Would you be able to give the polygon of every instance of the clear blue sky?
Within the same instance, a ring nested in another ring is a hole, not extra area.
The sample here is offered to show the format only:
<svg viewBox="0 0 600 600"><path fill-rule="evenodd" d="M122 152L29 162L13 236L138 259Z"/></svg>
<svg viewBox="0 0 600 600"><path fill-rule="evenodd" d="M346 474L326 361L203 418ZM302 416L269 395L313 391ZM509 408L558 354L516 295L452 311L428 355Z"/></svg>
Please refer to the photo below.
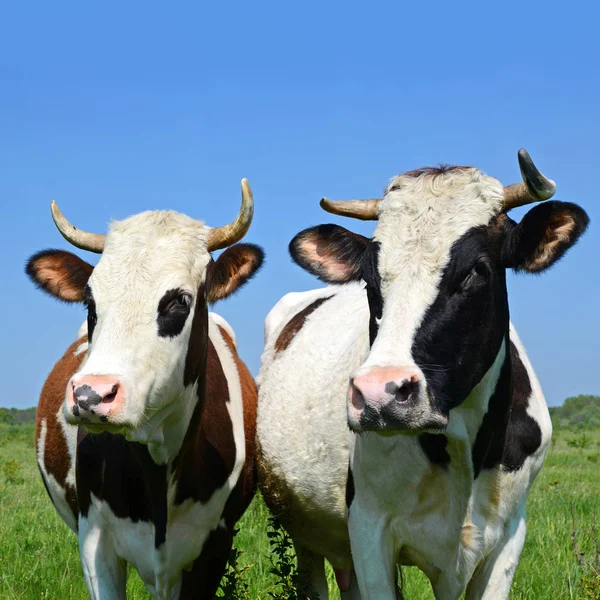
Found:
<svg viewBox="0 0 600 600"><path fill-rule="evenodd" d="M577 393L600 393L599 339L599 143L600 47L597 28L600 10L595 2L415 3L412 9L403 2L323 2L221 3L89 2L32 3L24 1L0 6L0 198L2 210L1 374L4 387L0 405L24 407L36 404L44 378L74 336L85 315L81 306L59 304L35 289L22 272L27 256L46 247L67 248L50 219L49 202L55 198L69 219L83 228L103 232L110 218L119 219L147 209L176 209L216 226L232 219L239 205L239 179L248 177L255 194L256 217L247 240L261 244L267 252L267 267L241 294L217 307L236 329L242 356L256 374L259 367L265 314L284 293L319 286L288 259L287 244L296 232L315 223L334 221L368 235L374 226L336 218L319 210L319 197L345 198L378 195L392 174L437 162L475 165L508 184L519 178L516 151L525 146L543 171L558 182L557 198L582 203L593 220L586 237L558 266L545 275L510 277L511 313L552 405ZM93 263L96 256L78 252Z"/></svg>

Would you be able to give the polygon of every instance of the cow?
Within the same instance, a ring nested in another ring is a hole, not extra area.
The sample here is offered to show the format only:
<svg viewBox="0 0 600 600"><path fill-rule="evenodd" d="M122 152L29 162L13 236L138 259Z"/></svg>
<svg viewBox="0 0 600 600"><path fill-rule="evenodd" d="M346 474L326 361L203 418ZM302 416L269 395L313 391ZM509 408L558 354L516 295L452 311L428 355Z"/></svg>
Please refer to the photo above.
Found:
<svg viewBox="0 0 600 600"><path fill-rule="evenodd" d="M542 389L509 317L506 270L538 274L553 265L578 239L589 224L585 211L574 203L541 202L516 223L507 214L511 208L551 198L556 186L538 171L525 149L518 152L523 182L506 187L476 168L443 166L407 172L391 179L382 199L320 202L329 213L378 222L371 240L333 224L312 227L296 234L289 247L293 261L329 285L323 289L285 296L269 314L265 323L266 344L260 373L257 432L259 485L267 504L291 535L298 557L298 569L321 600L328 598L323 558L333 565L343 598L390 600L401 596L397 581L397 566L414 565L427 575L437 600L457 600L465 590L467 599L506 600L525 539L525 506L527 495L542 465L553 431Z"/></svg>
<svg viewBox="0 0 600 600"><path fill-rule="evenodd" d="M60 233L74 246L102 254L95 268L74 254L61 250L45 250L30 257L25 270L36 285L61 301L84 303L88 316L76 339L56 365L44 384L37 412L36 439L38 466L49 495L61 519L77 534L84 576L91 597L97 600L126 598L127 562L135 567L152 596L159 599L214 598L230 552L235 526L255 494L255 437L257 394L255 381L238 355L234 333L225 320L208 310L208 305L228 297L250 280L263 264L263 249L251 244L236 244L248 231L253 215L253 197L247 181L242 179L242 207L234 222L216 229L175 211L148 211L111 224L108 235L87 233L70 224L53 201L52 214ZM225 248L215 261L210 252Z"/></svg>

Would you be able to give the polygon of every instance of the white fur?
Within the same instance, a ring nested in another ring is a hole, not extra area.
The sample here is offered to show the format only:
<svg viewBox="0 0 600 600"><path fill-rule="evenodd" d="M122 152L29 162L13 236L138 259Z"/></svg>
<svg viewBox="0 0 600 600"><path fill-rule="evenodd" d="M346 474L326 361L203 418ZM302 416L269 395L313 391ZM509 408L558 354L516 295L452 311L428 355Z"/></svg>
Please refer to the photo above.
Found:
<svg viewBox="0 0 600 600"><path fill-rule="evenodd" d="M380 243L378 270L382 280L383 312L376 339L367 359L354 375L362 374L374 366L391 366L417 372L423 384L420 389L423 407L427 405L426 378L414 361L411 351L413 340L425 313L437 295L440 280L454 242L471 228L488 224L491 217L499 211L503 197L503 188L499 182L475 169L453 171L433 177L422 176L417 178L400 176L393 179L380 206L378 222L373 238Z"/></svg>
<svg viewBox="0 0 600 600"><path fill-rule="evenodd" d="M509 589L522 544L516 535L508 536L503 532L515 527L524 535L522 504L543 462L551 431L547 407L541 389L512 325L511 338L520 353L532 386L529 412L543 430L541 447L516 474L502 474L499 469L482 472L474 484L468 459L478 424L487 407L483 401L494 387L505 348L467 401L451 415L448 431L451 465L448 474L430 464L414 438L399 436L388 438L369 433L359 439L377 448L358 446L354 460L355 478L370 477L359 481L350 513L356 525L356 553L362 558L353 566L377 587L363 598L394 598L390 578L395 568L380 552L380 547L403 548L401 562L418 565L431 579L438 598L453 598L466 584L476 566L493 573L494 589ZM338 569L352 564L346 521L345 490L347 471L354 439L346 425L346 392L350 373L357 368L368 353L368 305L362 284L358 283L306 292L284 300L284 306L276 305L267 318L265 351L260 375L259 406L257 432L264 468L283 480L294 502L291 514L285 515L284 522L298 548L326 558ZM275 355L273 346L286 321L316 299L333 294L331 298L312 314L286 350ZM431 485L417 505L415 492L428 475ZM494 484L499 486L499 502L496 508L491 501ZM462 527L470 530L469 543L461 544ZM474 589L486 589L481 576L474 577ZM384 457L391 457L385 473L381 472ZM358 488L373 492L362 499ZM366 457L362 463L361 448Z"/></svg>
<svg viewBox="0 0 600 600"><path fill-rule="evenodd" d="M192 309L181 334L173 338L157 336L157 306L164 293L172 289L180 289L190 294L194 302L210 258L206 248L208 228L200 222L173 211L152 211L139 214L111 225L103 253L88 282L96 303L98 318L86 359L76 375L110 375L118 377L125 390L124 410L109 420L114 427L123 426L129 431L137 431L163 411L169 414L171 401L183 389L183 373L189 335L193 318ZM66 420L73 423L73 417L65 403Z"/></svg>
<svg viewBox="0 0 600 600"><path fill-rule="evenodd" d="M215 317L212 312L209 321L209 334L226 376L230 398L227 407L233 427L233 436L235 443L235 460L232 472L224 486L216 490L205 504L188 500L179 505L175 503L175 483L170 481L168 492L168 523L165 543L154 549L154 524L118 518L111 511L109 505L92 495L92 503L87 519L80 517L79 538L86 578L91 591L96 586L107 595L98 594L98 598L119 597L121 577L120 570L104 568L104 564L113 565L129 562L137 569L146 587L155 599L168 600L178 597L182 569L188 568L201 553L203 546L211 531L222 525L222 515L227 499L237 483L245 461L245 446L242 392L236 362L217 326L226 323L220 316ZM195 396L195 388L188 391ZM115 590L112 597L107 590Z"/></svg>

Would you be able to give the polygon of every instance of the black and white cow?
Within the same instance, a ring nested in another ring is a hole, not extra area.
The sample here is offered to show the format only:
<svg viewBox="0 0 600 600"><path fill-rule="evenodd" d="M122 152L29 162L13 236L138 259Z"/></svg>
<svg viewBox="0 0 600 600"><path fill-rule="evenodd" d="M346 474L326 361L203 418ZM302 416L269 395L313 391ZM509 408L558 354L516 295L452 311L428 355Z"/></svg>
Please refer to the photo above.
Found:
<svg viewBox="0 0 600 600"><path fill-rule="evenodd" d="M87 324L47 378L38 406L36 440L38 463L46 488L61 518L77 533L85 579L91 597L97 600L125 598L127 562L136 568L150 593L159 600L213 598L228 560L236 521L242 516L255 491L255 431L257 392L254 380L238 356L233 331L223 319L208 310L208 304L229 296L253 276L263 262L263 250L250 244L233 244L246 234L253 216L253 201L248 183L242 180L242 211L232 224L213 229L185 215L170 211L149 211L112 224L107 236L82 232L67 222L53 203L53 217L62 234L74 245L103 254L95 268L65 250L49 250L38 253L28 261L27 272L38 287L67 302L83 302L87 308ZM226 247L224 252L214 261L209 252Z"/></svg>
<svg viewBox="0 0 600 600"><path fill-rule="evenodd" d="M506 270L540 273L557 261L585 230L589 219L581 208L571 203L545 202L531 209L518 224L507 216L508 208L552 197L555 185L538 172L524 150L518 152L524 183L506 187L472 167L425 168L393 178L382 200L335 202L322 200L324 210L357 218L379 220L371 240L334 225L323 225L300 232L289 245L293 260L331 286L325 289L283 297L266 320L266 345L260 377L258 424L259 482L266 502L292 535L299 557L299 568L309 575L321 599L328 597L322 557L332 562L344 598L396 599L396 565L417 565L429 578L437 599L458 599L465 590L469 599L501 600L507 598L525 538L525 500L542 463L551 437L551 423L541 388L509 318Z"/></svg>

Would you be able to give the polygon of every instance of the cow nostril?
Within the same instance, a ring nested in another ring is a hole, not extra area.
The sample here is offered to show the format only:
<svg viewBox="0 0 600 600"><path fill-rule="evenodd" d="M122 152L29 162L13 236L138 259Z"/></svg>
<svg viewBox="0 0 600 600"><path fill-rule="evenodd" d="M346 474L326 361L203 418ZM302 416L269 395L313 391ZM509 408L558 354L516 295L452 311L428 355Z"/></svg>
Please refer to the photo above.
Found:
<svg viewBox="0 0 600 600"><path fill-rule="evenodd" d="M359 389L351 382L351 393L350 391L351 401L353 406L356 410L361 411L365 408L365 400L363 395Z"/></svg>
<svg viewBox="0 0 600 600"><path fill-rule="evenodd" d="M403 380L399 386L394 383L395 389L394 395L397 402L404 403L411 399L411 397L417 393L419 386L419 382L410 380ZM386 385L386 392L387 390L387 385L394 382L389 382Z"/></svg>
<svg viewBox="0 0 600 600"><path fill-rule="evenodd" d="M118 384L115 384L112 388L111 392L105 396L102 400L103 403L109 403L114 401L116 397L118 390Z"/></svg>

